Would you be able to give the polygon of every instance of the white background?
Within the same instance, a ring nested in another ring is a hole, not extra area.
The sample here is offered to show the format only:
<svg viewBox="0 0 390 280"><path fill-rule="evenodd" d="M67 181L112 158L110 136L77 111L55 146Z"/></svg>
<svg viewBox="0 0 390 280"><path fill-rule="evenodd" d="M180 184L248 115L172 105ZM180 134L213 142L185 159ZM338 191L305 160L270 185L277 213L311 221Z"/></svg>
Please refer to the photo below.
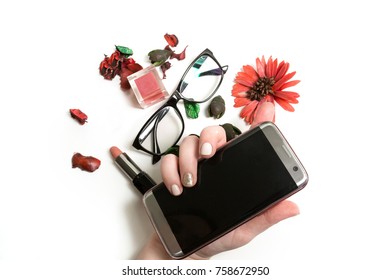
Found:
<svg viewBox="0 0 390 280"><path fill-rule="evenodd" d="M175 51L179 52L188 44L187 58L180 62L175 60L164 81L168 90L174 89L188 63L206 47L212 50L221 63L230 65L219 93L227 101L227 112L221 120L206 118L203 105L199 120L186 120L186 134L199 132L203 126L231 122L245 131L249 127L238 117L240 109L233 108L232 86L235 75L245 63L254 65L256 57L269 56L287 61L301 83L294 88L301 96L293 114L277 108L276 122L310 173L310 182L305 190L291 198L300 206L300 216L281 223L259 236L245 247L218 255L213 259L267 260L295 266L298 274L312 272L316 279L327 276L385 275L389 249L388 202L389 121L388 108L389 93L388 80L390 63L388 29L390 23L386 1L232 1L224 2L199 0L188 3L181 1L65 1L3 1L0 5L1 42L0 47L1 138L0 153L0 260L121 260L134 258L153 230L141 205L141 197L114 164L109 154L109 147L116 145L126 152L152 177L160 182L159 165L152 166L150 157L133 149L131 144L141 125L159 105L143 110L138 107L133 96L120 90L118 77L112 81L105 80L98 74L98 67L105 54L110 55L116 44L131 47L134 52L133 58L144 67L148 65L147 54L150 50L165 47L164 33L176 34L180 41ZM94 174L71 168L71 158L74 152L95 156L103 162ZM89 122L83 126L70 119L69 108L79 108L88 114Z"/></svg>

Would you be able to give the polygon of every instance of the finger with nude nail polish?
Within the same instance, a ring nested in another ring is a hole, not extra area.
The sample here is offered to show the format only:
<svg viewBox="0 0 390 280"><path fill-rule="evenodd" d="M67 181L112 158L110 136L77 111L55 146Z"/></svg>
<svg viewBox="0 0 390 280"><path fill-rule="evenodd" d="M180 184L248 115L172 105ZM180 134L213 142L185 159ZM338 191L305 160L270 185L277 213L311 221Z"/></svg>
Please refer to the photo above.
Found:
<svg viewBox="0 0 390 280"><path fill-rule="evenodd" d="M202 130L199 140L200 147L200 151L199 152L202 157L207 158L211 157L219 147L226 143L226 134L224 129L220 126L209 126Z"/></svg>
<svg viewBox="0 0 390 280"><path fill-rule="evenodd" d="M199 150L198 146L199 142L199 138L193 135L185 137L180 145L179 158L179 168L181 176L181 181L183 186L187 187L191 187L196 184L197 172L197 165L199 157Z"/></svg>
<svg viewBox="0 0 390 280"><path fill-rule="evenodd" d="M177 156L172 154L167 154L169 155L164 156L161 161L161 172L164 184L165 184L170 193L176 196L180 195L182 192L181 178L180 178L178 166L178 158Z"/></svg>

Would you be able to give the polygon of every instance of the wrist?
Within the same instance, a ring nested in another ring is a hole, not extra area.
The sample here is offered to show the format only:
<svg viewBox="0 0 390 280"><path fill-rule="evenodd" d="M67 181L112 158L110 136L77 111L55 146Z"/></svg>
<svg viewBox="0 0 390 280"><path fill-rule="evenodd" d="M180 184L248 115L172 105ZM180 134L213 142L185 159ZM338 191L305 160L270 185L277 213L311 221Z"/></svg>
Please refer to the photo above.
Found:
<svg viewBox="0 0 390 280"><path fill-rule="evenodd" d="M137 256L136 259L141 260L168 260L172 259L167 253L165 249L159 239L156 233L153 233L146 244Z"/></svg>
<svg viewBox="0 0 390 280"><path fill-rule="evenodd" d="M153 233L146 245L145 245L137 256L136 259L141 260L173 260L166 251L156 233ZM189 260L208 260L211 258L201 254L200 252L196 252L184 259Z"/></svg>

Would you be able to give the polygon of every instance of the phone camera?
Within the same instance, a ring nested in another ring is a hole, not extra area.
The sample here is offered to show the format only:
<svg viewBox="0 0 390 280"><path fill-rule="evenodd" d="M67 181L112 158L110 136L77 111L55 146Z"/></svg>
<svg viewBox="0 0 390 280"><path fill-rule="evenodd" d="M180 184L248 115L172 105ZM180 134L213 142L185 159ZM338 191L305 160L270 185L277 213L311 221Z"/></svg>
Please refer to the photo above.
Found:
<svg viewBox="0 0 390 280"><path fill-rule="evenodd" d="M296 166L294 166L293 169L294 171L298 171L298 167Z"/></svg>

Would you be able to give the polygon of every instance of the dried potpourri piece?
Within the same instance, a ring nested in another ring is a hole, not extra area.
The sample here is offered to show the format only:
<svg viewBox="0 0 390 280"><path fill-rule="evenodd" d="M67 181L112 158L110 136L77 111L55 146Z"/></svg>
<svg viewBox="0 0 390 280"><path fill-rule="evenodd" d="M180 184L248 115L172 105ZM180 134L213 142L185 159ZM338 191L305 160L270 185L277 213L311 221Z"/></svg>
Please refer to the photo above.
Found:
<svg viewBox="0 0 390 280"><path fill-rule="evenodd" d="M86 121L87 123L88 116L80 110L78 109L69 109L71 117L78 121L81 125L84 125Z"/></svg>
<svg viewBox="0 0 390 280"><path fill-rule="evenodd" d="M241 130L239 129L235 126L230 123L226 123L222 125L219 125L225 130L226 136L226 140L229 141L239 135L242 134Z"/></svg>
<svg viewBox="0 0 390 280"><path fill-rule="evenodd" d="M132 55L133 55L133 53L132 49L129 48L124 46L120 46L116 45L116 50L120 52L123 56L127 58Z"/></svg>
<svg viewBox="0 0 390 280"><path fill-rule="evenodd" d="M223 98L219 95L212 99L209 105L208 112L210 117L215 117L213 118L218 119L220 118L224 115L225 111L225 102Z"/></svg>
<svg viewBox="0 0 390 280"><path fill-rule="evenodd" d="M171 60L173 58L175 58L180 61L181 60L185 59L186 55L186 53L185 53L188 46L186 46L182 52L178 54L177 54L174 52L172 52L171 56Z"/></svg>
<svg viewBox="0 0 390 280"><path fill-rule="evenodd" d="M181 53L177 54L170 48L172 47L176 47L179 41L176 35L165 33L164 37L168 44L164 49L156 49L149 52L148 54L150 62L156 66L162 66L161 68L163 72L164 77L162 78L166 78L166 70L167 70L171 67L171 63L167 68L168 64L166 64L166 63L168 59L172 59L174 58L180 61L181 60L185 59L187 46L184 49Z"/></svg>
<svg viewBox="0 0 390 280"><path fill-rule="evenodd" d="M123 90L127 90L130 89L130 84L127 78L127 77L136 72L143 69L143 67L139 64L134 61L134 59L130 58L122 61L121 68L121 70L119 74L120 76L120 85Z"/></svg>
<svg viewBox="0 0 390 280"><path fill-rule="evenodd" d="M164 36L165 39L169 45L169 46L174 47L176 47L177 46L179 41L176 35L172 34L170 34L166 33Z"/></svg>
<svg viewBox="0 0 390 280"><path fill-rule="evenodd" d="M130 48L116 45L116 50L112 53L110 57L106 56L100 64L99 69L100 74L106 79L111 80L118 75L120 76L120 85L123 90L130 89L130 85L126 77L144 68L140 64L136 63L134 59L129 57L134 53Z"/></svg>
<svg viewBox="0 0 390 280"><path fill-rule="evenodd" d="M187 117L191 119L195 119L198 118L200 110L200 105L197 103L192 102L184 100L184 105Z"/></svg>
<svg viewBox="0 0 390 280"><path fill-rule="evenodd" d="M72 158L72 168L79 168L84 171L93 172L99 168L100 167L101 161L98 159L94 157L90 156L83 156L83 155L79 153L75 153Z"/></svg>
<svg viewBox="0 0 390 280"><path fill-rule="evenodd" d="M160 67L162 71L163 75L163 79L167 78L166 77L165 71L166 72L169 68L170 70L171 64L169 61L167 61L160 66Z"/></svg>
<svg viewBox="0 0 390 280"><path fill-rule="evenodd" d="M172 53L172 50L168 49L157 49L149 52L148 54L150 62L156 66L156 67L162 65L165 61L169 59Z"/></svg>
<svg viewBox="0 0 390 280"><path fill-rule="evenodd" d="M113 52L109 58L106 54L102 62L100 63L99 70L100 74L106 79L111 80L120 72L120 65L121 57L120 52L116 50L114 53Z"/></svg>

